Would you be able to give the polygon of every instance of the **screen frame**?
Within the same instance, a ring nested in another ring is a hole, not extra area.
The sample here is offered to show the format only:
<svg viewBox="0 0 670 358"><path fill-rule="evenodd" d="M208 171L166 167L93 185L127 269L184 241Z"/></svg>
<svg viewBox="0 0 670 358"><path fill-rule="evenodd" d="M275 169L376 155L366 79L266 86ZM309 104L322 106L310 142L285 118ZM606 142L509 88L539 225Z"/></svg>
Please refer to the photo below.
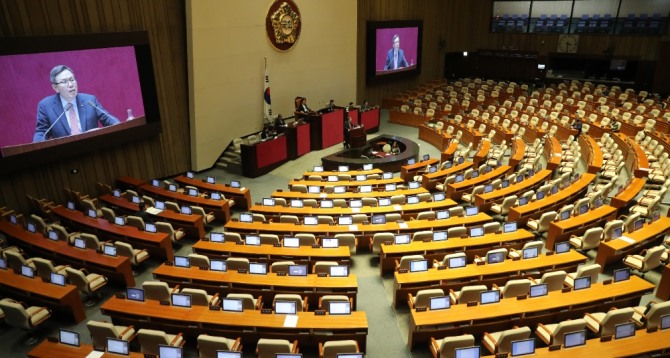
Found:
<svg viewBox="0 0 670 358"><path fill-rule="evenodd" d="M422 47L423 37L423 20L391 20L387 21L366 21L366 84L380 83L392 80L405 79L418 76L421 72L423 57ZM377 38L376 34L378 29L397 28L412 28L417 27L417 48L416 52L417 56L414 68L386 72L378 75L375 67L376 63L376 58Z"/></svg>

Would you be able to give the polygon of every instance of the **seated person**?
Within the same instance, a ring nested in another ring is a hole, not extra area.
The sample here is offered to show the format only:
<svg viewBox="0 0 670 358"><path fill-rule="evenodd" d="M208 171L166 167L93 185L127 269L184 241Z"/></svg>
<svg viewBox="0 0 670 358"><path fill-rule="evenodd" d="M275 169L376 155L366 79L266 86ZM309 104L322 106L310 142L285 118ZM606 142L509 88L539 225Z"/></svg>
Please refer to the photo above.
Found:
<svg viewBox="0 0 670 358"><path fill-rule="evenodd" d="M279 133L283 133L286 130L287 126L281 114L278 114L274 122L274 128L275 132Z"/></svg>
<svg viewBox="0 0 670 358"><path fill-rule="evenodd" d="M401 154L400 153L400 149L397 141L394 141L392 147L391 153L395 155Z"/></svg>
<svg viewBox="0 0 670 358"><path fill-rule="evenodd" d="M274 138L275 134L274 130L271 128L273 127L268 124L267 123L264 127L264 128L260 135L261 140L268 140Z"/></svg>
<svg viewBox="0 0 670 358"><path fill-rule="evenodd" d="M298 107L297 105L296 112L303 113L307 113L314 112L307 106L307 102L306 98L302 97L299 100Z"/></svg>
<svg viewBox="0 0 670 358"><path fill-rule="evenodd" d="M331 99L330 100L326 107L322 109L322 112L326 113L331 112L335 110L335 106L334 101L335 100Z"/></svg>

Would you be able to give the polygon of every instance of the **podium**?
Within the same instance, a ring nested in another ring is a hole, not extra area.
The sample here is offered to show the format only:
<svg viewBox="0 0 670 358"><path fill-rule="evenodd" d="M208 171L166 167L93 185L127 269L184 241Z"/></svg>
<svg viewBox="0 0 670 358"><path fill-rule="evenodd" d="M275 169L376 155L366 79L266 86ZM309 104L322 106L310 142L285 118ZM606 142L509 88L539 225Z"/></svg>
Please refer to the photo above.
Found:
<svg viewBox="0 0 670 358"><path fill-rule="evenodd" d="M344 142L344 109L338 108L331 112L320 114L322 113L296 114L296 118L301 118L310 124L310 140L311 150L319 150Z"/></svg>
<svg viewBox="0 0 670 358"><path fill-rule="evenodd" d="M350 130L349 135L349 144L351 148L359 148L364 147L367 143L366 132L364 126L359 126Z"/></svg>

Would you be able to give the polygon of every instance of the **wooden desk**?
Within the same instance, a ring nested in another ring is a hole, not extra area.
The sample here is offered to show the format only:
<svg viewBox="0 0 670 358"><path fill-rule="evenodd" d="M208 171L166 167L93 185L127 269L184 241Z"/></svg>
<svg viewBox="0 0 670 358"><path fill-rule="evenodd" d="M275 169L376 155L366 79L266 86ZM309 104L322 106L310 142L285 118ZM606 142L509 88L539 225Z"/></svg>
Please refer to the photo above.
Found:
<svg viewBox="0 0 670 358"><path fill-rule="evenodd" d="M364 126L367 133L375 133L379 130L380 118L380 108L370 108L372 109L363 110L359 112L359 123Z"/></svg>
<svg viewBox="0 0 670 358"><path fill-rule="evenodd" d="M94 350L91 344L82 344L78 347L76 347L56 342L52 342L45 340L28 353L28 358L51 358L55 357L62 358L78 358L87 357ZM110 353L105 353L101 356L104 358L116 358L121 357L121 355ZM132 358L143 358L144 354L136 352L130 352L129 357Z"/></svg>
<svg viewBox="0 0 670 358"><path fill-rule="evenodd" d="M418 126L419 130L418 138L427 142L432 145L440 151L445 150L449 144L452 137L445 132L439 131L433 127L426 125L426 123L423 123Z"/></svg>
<svg viewBox="0 0 670 358"><path fill-rule="evenodd" d="M668 264L663 267L663 271L661 279L658 285L657 291L655 295L658 299L666 300L670 299L670 264Z"/></svg>
<svg viewBox="0 0 670 358"><path fill-rule="evenodd" d="M512 153L509 159L509 167L516 168L519 163L524 159L526 145L523 140L524 139L519 138L515 138L513 142Z"/></svg>
<svg viewBox="0 0 670 358"><path fill-rule="evenodd" d="M647 224L641 229L632 233L624 233L623 237L629 238L630 240L620 238L604 242L599 245L595 263L600 264L603 270L607 264L619 261L629 254L637 254L644 249L655 245L663 241L664 235L670 232L670 217L663 216L651 224Z"/></svg>
<svg viewBox="0 0 670 358"><path fill-rule="evenodd" d="M375 187L378 186L383 186L387 184L401 184L405 182L401 179L403 178L395 177L390 179L377 179L361 181L352 180L348 181L339 181L333 182L325 181L303 180L291 180L288 185L290 189L294 185L317 186L321 187L330 186L361 187L359 186L368 185Z"/></svg>
<svg viewBox="0 0 670 358"><path fill-rule="evenodd" d="M621 214L624 208L625 209L640 192L644 187L646 183L646 178L633 178L630 184L619 194L611 198L610 205L617 208Z"/></svg>
<svg viewBox="0 0 670 358"><path fill-rule="evenodd" d="M123 177L118 177L116 180L116 186L122 189L129 189L136 190L142 185L146 184L148 182L147 181L133 177L127 176L121 176Z"/></svg>
<svg viewBox="0 0 670 358"><path fill-rule="evenodd" d="M627 137L621 133L615 133L612 137L619 146L625 156L626 168L637 178L646 178L651 170L649 164L647 157L644 151L637 142Z"/></svg>
<svg viewBox="0 0 670 358"><path fill-rule="evenodd" d="M521 302L514 298L501 299L500 303L469 307L465 304L454 305L446 310L418 312L411 310L408 346L411 350L415 344L428 342L431 336L438 337L466 334L479 334L484 331L489 332L510 329L514 326L530 326L533 330L538 323L558 322L568 319L582 318L586 312L606 311L611 307L625 307L637 305L641 297L654 289L654 285L636 276L631 276L630 280L606 285L595 283L588 289L568 292L552 291L545 296L527 299Z"/></svg>
<svg viewBox="0 0 670 358"><path fill-rule="evenodd" d="M82 301L77 287L69 284L62 286L44 282L36 275L33 279L15 273L9 269L7 270L0 270L0 289L4 294L5 297L9 297L26 302L32 305L46 306L55 311L66 314L74 319L74 323L81 323L86 317Z"/></svg>
<svg viewBox="0 0 670 358"><path fill-rule="evenodd" d="M488 173L481 173L478 177L465 180L461 182L448 184L446 191L448 197L454 200L460 200L463 194L471 192L475 186L487 184L499 177L504 176L513 169L509 166L503 165L492 170Z"/></svg>
<svg viewBox="0 0 670 358"><path fill-rule="evenodd" d="M242 342L255 342L262 338L278 338L292 340L299 340L299 347L315 347L324 340L332 340L355 339L359 344L361 351L365 351L368 328L368 323L365 312L355 310L349 315L332 315L318 316L311 312L298 312L297 324L293 327L284 327L286 315L272 314L263 314L256 310L247 310L240 312L211 311L207 306L196 306L185 308L160 305L158 301L148 300L144 302L131 301L112 297L100 307L102 314L110 316L115 325L134 325L136 329L146 328L171 331L178 326L188 341L195 341L196 337L204 331L211 335L241 337Z"/></svg>
<svg viewBox="0 0 670 358"><path fill-rule="evenodd" d="M86 216L82 212L71 210L59 205L53 208L52 212L64 222L73 227L95 234L101 239L119 240L129 242L136 248L146 248L150 253L150 255L165 258L172 261L174 256L171 238L165 233L150 233L138 230L137 228L129 226L118 226L113 224L102 218L93 218Z"/></svg>
<svg viewBox="0 0 670 358"><path fill-rule="evenodd" d="M446 169L439 170L433 173L426 173L422 175L422 186L428 190L434 189L436 185L440 182L444 181L444 179L450 175L460 172L464 171L472 166L474 164L471 162L465 161L461 164L455 165L450 168Z"/></svg>
<svg viewBox="0 0 670 358"><path fill-rule="evenodd" d="M562 149L559 142L556 138L552 137L545 141L544 145L544 149L543 153L545 158L547 161L547 169L551 170L555 170L561 162L562 153ZM562 125L557 127L562 128Z"/></svg>
<svg viewBox="0 0 670 358"><path fill-rule="evenodd" d="M496 203L499 204L505 199L503 198L513 195L520 195L526 191L535 189L542 185L545 181L551 177L553 171L545 169L526 179L519 183L510 184L507 188L502 188L494 190L489 193L476 194L475 199L475 206L479 207L480 211L488 211L492 205Z"/></svg>
<svg viewBox="0 0 670 358"><path fill-rule="evenodd" d="M411 255L423 255L431 264L433 259L441 261L446 254L457 252L465 252L468 258L468 262L472 262L475 255L484 256L489 249L501 247L520 249L526 241L534 239L534 235L526 230L521 229L512 233L486 234L482 237L474 238L467 237L463 238L458 237L436 242L432 241L428 242L414 241L404 245L381 245L380 262L380 275L395 269L395 260L399 261L402 256Z"/></svg>
<svg viewBox="0 0 670 358"><path fill-rule="evenodd" d="M240 144L242 172L243 176L254 178L267 173L288 161L287 136L281 133L279 136L251 144Z"/></svg>
<svg viewBox="0 0 670 358"><path fill-rule="evenodd" d="M401 167L400 178L407 182L412 181L414 176L421 170L425 170L426 167L438 164L439 160L435 158L430 158L426 161L420 161L410 165L404 165Z"/></svg>
<svg viewBox="0 0 670 358"><path fill-rule="evenodd" d="M204 271L196 267L186 268L170 266L163 264L153 271L154 278L168 283L171 287L178 284L182 288L197 288L206 290L210 294L218 293L223 298L229 293L249 293L256 297L262 295L265 308L270 308L275 294L299 294L307 297L311 311L318 309L319 298L325 295L345 295L352 298L353 304L352 310L355 310L357 292L358 288L356 275L352 274L347 277L319 277L315 274L310 274L304 277L290 276L277 276L274 272L266 275L242 274L235 271L221 272L208 270Z"/></svg>
<svg viewBox="0 0 670 358"><path fill-rule="evenodd" d="M473 165L477 167L481 164L482 161L486 160L487 156L491 149L491 142L488 140L484 140L480 142L479 150L478 150L473 157Z"/></svg>
<svg viewBox="0 0 670 358"><path fill-rule="evenodd" d="M137 188L141 191L166 200L174 201L181 204L187 205L200 206L206 211L212 211L217 221L225 222L230 220L230 200L215 200L197 196L198 197L190 196L181 192L174 192L148 184L144 184Z"/></svg>
<svg viewBox="0 0 670 358"><path fill-rule="evenodd" d="M422 289L435 288L442 288L446 293L450 289L458 290L466 285L479 284L490 285L494 283L502 286L509 280L531 276L540 278L543 273L556 270L575 271L578 264L586 262L587 257L572 250L567 253L552 256L541 255L537 258L516 261L506 260L500 264L491 264L483 265L469 264L464 268L440 270L432 268L425 272L405 273L400 275L397 271L394 275L394 304L395 308L401 302L406 302L408 292L414 294Z"/></svg>
<svg viewBox="0 0 670 358"><path fill-rule="evenodd" d="M230 242L213 242L200 240L193 245L193 251L207 256L213 258L244 257L248 258L252 261L266 262L270 264L277 261L293 260L297 263L305 263L313 266L316 261L336 261L349 265L351 254L348 246L340 246L336 248L316 248L309 246L302 246L299 248L275 247L271 245L243 245Z"/></svg>
<svg viewBox="0 0 670 358"><path fill-rule="evenodd" d="M150 215L155 218L156 221L166 221L170 223L176 228L182 228L187 236L197 239L201 239L205 237L204 219L201 215L197 214L186 215L168 210L164 210L155 215L148 213ZM111 194L105 194L97 198L101 201L114 208L116 214L120 214L135 215L139 209L138 205L122 197L116 197Z"/></svg>
<svg viewBox="0 0 670 358"><path fill-rule="evenodd" d="M456 141L452 141L449 145L445 150L441 152L441 161L443 162L448 161L453 159L453 156L455 152L458 148L458 144Z"/></svg>
<svg viewBox="0 0 670 358"><path fill-rule="evenodd" d="M330 175L334 175L345 174L354 177L357 175L366 175L377 174L381 176L384 172L378 168L374 168L370 170L352 170L340 172L341 171L321 171L317 172L313 171L307 171L303 173L303 177L306 181L310 176L315 175L325 178Z"/></svg>
<svg viewBox="0 0 670 358"><path fill-rule="evenodd" d="M227 197L232 197L235 201L235 205L243 209L248 209L252 204L250 192L250 188L234 188L226 184L209 183L203 180L192 178L194 179L189 178L184 175L181 175L174 178L173 180L181 185L188 185L196 187L208 193L215 192L219 192Z"/></svg>
<svg viewBox="0 0 670 358"><path fill-rule="evenodd" d="M586 213L582 215L574 216L566 220L555 222L551 222L547 234L546 246L549 250L553 249L556 242L568 241L571 235L582 235L587 229L598 226L603 227L606 222L616 218L616 208L606 205L604 205L594 210L590 210Z"/></svg>
<svg viewBox="0 0 670 358"><path fill-rule="evenodd" d="M364 193L349 191L342 193L303 193L291 191L274 191L271 196L276 198L295 199L360 199L366 197L374 197L378 198L383 197L390 197L394 195L403 195L407 196L411 195L415 195L428 192L428 190L422 187L415 189L406 189L393 191L375 190L374 189L369 193Z"/></svg>
<svg viewBox="0 0 670 358"><path fill-rule="evenodd" d="M76 268L84 267L90 272L101 274L105 276L112 281L117 282L129 287L135 287L135 282L130 261L127 257L121 256L114 257L105 255L92 250L83 250L69 245L64 241L54 241L47 238L39 233L32 233L17 225L13 225L7 221L0 221L0 231L9 237L23 248L40 257L48 258L60 264L68 264Z"/></svg>
<svg viewBox="0 0 670 358"><path fill-rule="evenodd" d="M581 145L583 141L587 141L588 150L584 152L588 155L586 162L587 166L588 166L587 171L589 173L595 174L599 172L603 165L603 154L601 149L593 138L594 137L588 136L580 136L579 140Z"/></svg>

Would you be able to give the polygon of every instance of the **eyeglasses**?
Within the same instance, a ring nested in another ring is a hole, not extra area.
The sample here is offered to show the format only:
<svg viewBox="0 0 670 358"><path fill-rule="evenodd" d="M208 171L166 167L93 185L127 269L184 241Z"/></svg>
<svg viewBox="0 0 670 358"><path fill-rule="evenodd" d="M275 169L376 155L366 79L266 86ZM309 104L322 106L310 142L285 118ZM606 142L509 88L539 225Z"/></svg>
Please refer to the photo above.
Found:
<svg viewBox="0 0 670 358"><path fill-rule="evenodd" d="M76 79L74 77L70 77L72 78L62 80L62 81L54 83L54 84L59 85L57 84L63 85L67 85L69 83L76 83Z"/></svg>

